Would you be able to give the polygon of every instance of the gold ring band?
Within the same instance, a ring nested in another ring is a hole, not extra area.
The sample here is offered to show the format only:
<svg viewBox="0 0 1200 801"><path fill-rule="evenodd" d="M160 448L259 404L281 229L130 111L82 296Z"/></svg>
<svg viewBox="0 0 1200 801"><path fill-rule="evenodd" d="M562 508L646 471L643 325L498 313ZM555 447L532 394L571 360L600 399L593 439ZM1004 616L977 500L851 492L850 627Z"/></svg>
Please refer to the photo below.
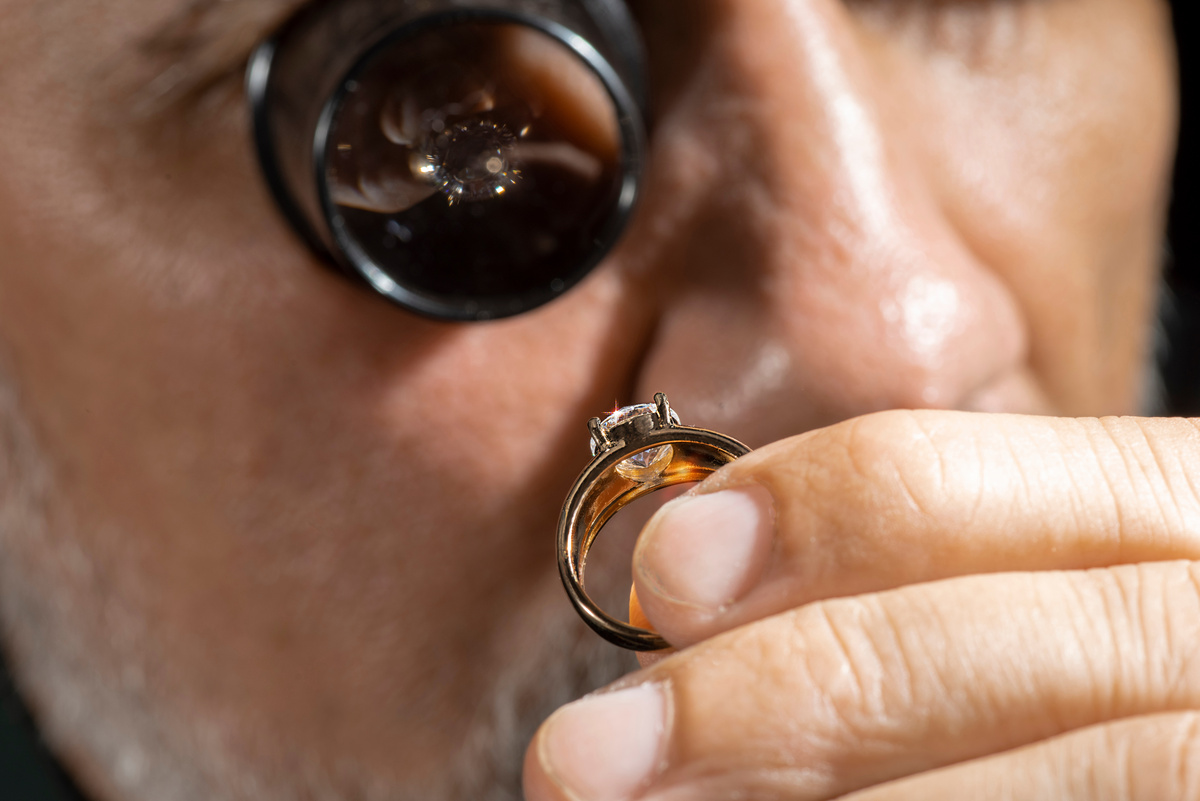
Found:
<svg viewBox="0 0 1200 801"><path fill-rule="evenodd" d="M626 407L602 421L598 417L589 422L594 458L574 484L565 501L558 524L557 551L560 574L568 596L584 621L596 632L614 644L634 651L654 651L671 647L659 634L621 621L604 612L586 593L584 575L588 554L603 526L621 509L636 500L666 487L699 481L748 452L749 448L736 440L712 431L684 426L669 405L665 394L655 395L655 405Z"/></svg>

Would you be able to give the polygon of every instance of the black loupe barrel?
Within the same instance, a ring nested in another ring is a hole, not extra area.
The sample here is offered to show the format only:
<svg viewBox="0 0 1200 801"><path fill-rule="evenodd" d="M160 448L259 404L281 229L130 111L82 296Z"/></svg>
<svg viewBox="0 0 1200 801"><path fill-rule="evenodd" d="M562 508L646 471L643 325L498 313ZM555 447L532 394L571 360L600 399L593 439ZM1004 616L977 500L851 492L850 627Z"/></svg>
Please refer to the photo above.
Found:
<svg viewBox="0 0 1200 801"><path fill-rule="evenodd" d="M550 301L584 278L619 238L636 199L643 149L644 68L638 36L620 0L425 0L343 0L322 4L299 15L254 54L247 74L257 145L267 179L285 215L315 249L398 304L433 317L456 320L491 319L518 314Z"/></svg>

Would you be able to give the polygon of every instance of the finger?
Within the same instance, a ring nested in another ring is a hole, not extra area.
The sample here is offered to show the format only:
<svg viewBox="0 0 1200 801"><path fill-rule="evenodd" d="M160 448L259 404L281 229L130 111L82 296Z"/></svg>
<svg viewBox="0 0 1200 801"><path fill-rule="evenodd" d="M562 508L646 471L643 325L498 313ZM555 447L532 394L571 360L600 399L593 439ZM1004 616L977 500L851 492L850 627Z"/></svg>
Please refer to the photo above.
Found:
<svg viewBox="0 0 1200 801"><path fill-rule="evenodd" d="M935 771L847 796L841 801L932 801L943 798L958 801L1191 801L1200 798L1200 714L1194 712L1156 715L1097 726L1012 752Z"/></svg>
<svg viewBox="0 0 1200 801"><path fill-rule="evenodd" d="M891 412L863 418L772 445L735 462L699 486L695 493L665 506L644 529L634 555L634 583L645 615L668 641L680 648L746 623L820 599L860 594L973 573L1087 568L1200 557L1200 502L1193 476L1200 476L1200 435L1194 422L1177 419L1080 420L934 412Z"/></svg>
<svg viewBox="0 0 1200 801"><path fill-rule="evenodd" d="M677 792L679 798L740 797L818 801L960 762L1014 749L1071 731L1127 717L1200 708L1200 563L1170 563L1081 572L973 576L856 598L822 602L760 621L690 648L637 675L635 687L569 705L550 719L536 737L527 764L531 799L622 799Z"/></svg>

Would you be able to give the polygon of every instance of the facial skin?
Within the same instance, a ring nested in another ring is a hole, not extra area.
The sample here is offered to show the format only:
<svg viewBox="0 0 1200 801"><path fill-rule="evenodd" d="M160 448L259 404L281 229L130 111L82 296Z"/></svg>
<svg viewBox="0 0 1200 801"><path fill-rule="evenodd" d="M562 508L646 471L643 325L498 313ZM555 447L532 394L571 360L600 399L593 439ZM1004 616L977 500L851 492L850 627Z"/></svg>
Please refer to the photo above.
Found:
<svg viewBox="0 0 1200 801"><path fill-rule="evenodd" d="M1176 115L1169 10L1158 0L935 2L660 0L630 3L647 38L655 112L644 200L623 243L587 281L560 301L514 320L470 326L437 324L397 310L324 269L286 227L259 178L236 66L288 7L250 0L191 16L170 3L2 0L0 11L0 355L10 387L9 466L0 537L6 636L15 671L56 749L98 799L478 796L505 791L462 767L500 762L515 776L528 731L558 704L619 675L620 662L573 618L549 552L558 506L587 457L585 420L606 409L666 392L687 423L723 431L757 447L876 411L898 408L1090 416L1137 413L1145 408L1152 316ZM1092 558L1084 534L1063 563L1031 565L1040 542L1017 525L1001 559L952 560L939 577L902 564L892 576L837 572L816 592L782 568L777 592L737 618L689 618L641 593L654 624L722 654L752 651L767 616L825 598L953 575L1197 558L1195 542L1148 527L1144 558ZM833 467L820 497L855 532L895 510L896 484L859 485ZM803 499L786 466L837 452L841 428L819 442L788 440L733 476ZM198 30L204 66L229 64L228 75L197 85L141 43L167 25L179 38ZM933 462L990 425L934 414ZM528 763L531 798L563 797L565 784L545 769L540 738ZM1053 471L1073 464L1069 438L1052 428L1030 441ZM885 417L870 454L902 446L910 429ZM725 743L695 741L675 754L720 765ZM754 674L742 665L721 678L736 706ZM937 525L916 519L903 532L938 553ZM1112 510L1103 481L1070 502ZM1153 520L1159 497L1147 490L1129 513ZM1186 426L1156 435L1165 452L1189 441ZM653 669L681 678L692 665L684 654ZM973 594L1004 605L1012 588L986 585ZM734 625L754 624L739 646L718 637ZM802 695L795 682L776 681L775 701ZM977 462L950 454L950 474ZM952 591L938 603L966 608Z"/></svg>

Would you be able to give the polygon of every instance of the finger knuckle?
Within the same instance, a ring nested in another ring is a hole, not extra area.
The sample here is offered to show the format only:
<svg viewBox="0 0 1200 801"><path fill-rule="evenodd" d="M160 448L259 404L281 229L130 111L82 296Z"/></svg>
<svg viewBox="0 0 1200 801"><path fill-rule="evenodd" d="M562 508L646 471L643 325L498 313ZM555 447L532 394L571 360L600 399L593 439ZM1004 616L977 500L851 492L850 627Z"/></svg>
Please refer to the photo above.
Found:
<svg viewBox="0 0 1200 801"><path fill-rule="evenodd" d="M917 682L919 667L915 665L894 618L877 598L867 597L816 604L792 616L793 646L786 648L785 660L800 657L806 681L828 715L828 731L841 746L840 754L863 746L903 740L912 724L911 711L924 706L918 698L922 691Z"/></svg>
<svg viewBox="0 0 1200 801"><path fill-rule="evenodd" d="M877 510L882 506L889 512L922 516L935 516L942 505L947 485L947 467L940 438L931 428L932 417L911 411L889 411L858 418L843 425L836 432L837 440L844 454L842 484L855 487L859 496Z"/></svg>

